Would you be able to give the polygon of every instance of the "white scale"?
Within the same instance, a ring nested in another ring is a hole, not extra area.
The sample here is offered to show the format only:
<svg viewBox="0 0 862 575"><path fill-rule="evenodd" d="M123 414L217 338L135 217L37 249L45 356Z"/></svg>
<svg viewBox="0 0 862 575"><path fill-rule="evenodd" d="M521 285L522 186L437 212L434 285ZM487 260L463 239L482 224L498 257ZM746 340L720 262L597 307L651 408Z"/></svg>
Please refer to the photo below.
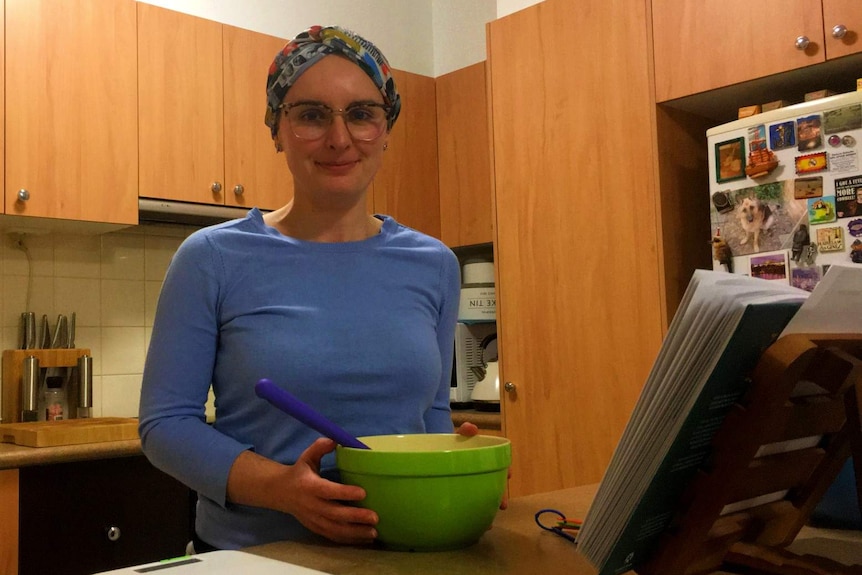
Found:
<svg viewBox="0 0 862 575"><path fill-rule="evenodd" d="M331 575L324 572L238 551L221 550L189 556L99 573L95 575L139 575L143 574L162 575L273 575Z"/></svg>

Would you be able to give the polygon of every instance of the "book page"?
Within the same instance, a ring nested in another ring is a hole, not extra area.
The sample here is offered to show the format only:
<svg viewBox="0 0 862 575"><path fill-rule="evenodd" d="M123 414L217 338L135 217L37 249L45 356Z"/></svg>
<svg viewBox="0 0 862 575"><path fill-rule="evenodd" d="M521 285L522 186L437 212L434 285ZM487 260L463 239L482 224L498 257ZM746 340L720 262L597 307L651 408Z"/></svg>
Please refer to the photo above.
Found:
<svg viewBox="0 0 862 575"><path fill-rule="evenodd" d="M862 333L862 266L857 266L835 264L830 266L826 274L782 333L782 335L797 333Z"/></svg>

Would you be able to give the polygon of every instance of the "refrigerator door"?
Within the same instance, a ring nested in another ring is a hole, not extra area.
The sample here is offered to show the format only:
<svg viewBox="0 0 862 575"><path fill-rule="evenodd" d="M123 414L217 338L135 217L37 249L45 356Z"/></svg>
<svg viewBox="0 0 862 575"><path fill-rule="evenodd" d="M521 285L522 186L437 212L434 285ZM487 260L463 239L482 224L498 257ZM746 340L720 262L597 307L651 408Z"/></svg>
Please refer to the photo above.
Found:
<svg viewBox="0 0 862 575"><path fill-rule="evenodd" d="M752 275L771 280L787 282L810 291L833 263L862 263L862 172L858 155L862 146L862 92L852 92L769 111L707 130L709 148L711 239L714 269Z"/></svg>

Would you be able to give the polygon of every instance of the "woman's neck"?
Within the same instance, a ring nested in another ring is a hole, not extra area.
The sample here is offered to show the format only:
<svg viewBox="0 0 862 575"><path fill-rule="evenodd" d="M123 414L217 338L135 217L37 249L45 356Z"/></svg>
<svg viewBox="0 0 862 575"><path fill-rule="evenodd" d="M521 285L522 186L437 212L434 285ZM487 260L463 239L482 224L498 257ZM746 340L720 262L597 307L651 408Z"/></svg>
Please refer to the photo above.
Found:
<svg viewBox="0 0 862 575"><path fill-rule="evenodd" d="M292 201L283 207L264 215L264 222L284 235L301 240L328 243L361 241L379 233L383 222L367 213L364 206L356 206L348 210L332 210L312 209Z"/></svg>

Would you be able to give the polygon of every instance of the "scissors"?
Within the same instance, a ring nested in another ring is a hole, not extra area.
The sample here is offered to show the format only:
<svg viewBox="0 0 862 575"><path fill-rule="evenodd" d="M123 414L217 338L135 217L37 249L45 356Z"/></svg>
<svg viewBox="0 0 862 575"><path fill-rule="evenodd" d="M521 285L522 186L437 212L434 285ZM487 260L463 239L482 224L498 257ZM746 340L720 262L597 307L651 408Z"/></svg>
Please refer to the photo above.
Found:
<svg viewBox="0 0 862 575"><path fill-rule="evenodd" d="M552 532L573 543L577 543L576 537L566 530L576 531L580 529L581 521L575 520L568 520L562 512L549 508L538 510L534 517L536 523L541 529ZM552 527L543 523L541 517L546 514L551 514L555 515L559 518Z"/></svg>

